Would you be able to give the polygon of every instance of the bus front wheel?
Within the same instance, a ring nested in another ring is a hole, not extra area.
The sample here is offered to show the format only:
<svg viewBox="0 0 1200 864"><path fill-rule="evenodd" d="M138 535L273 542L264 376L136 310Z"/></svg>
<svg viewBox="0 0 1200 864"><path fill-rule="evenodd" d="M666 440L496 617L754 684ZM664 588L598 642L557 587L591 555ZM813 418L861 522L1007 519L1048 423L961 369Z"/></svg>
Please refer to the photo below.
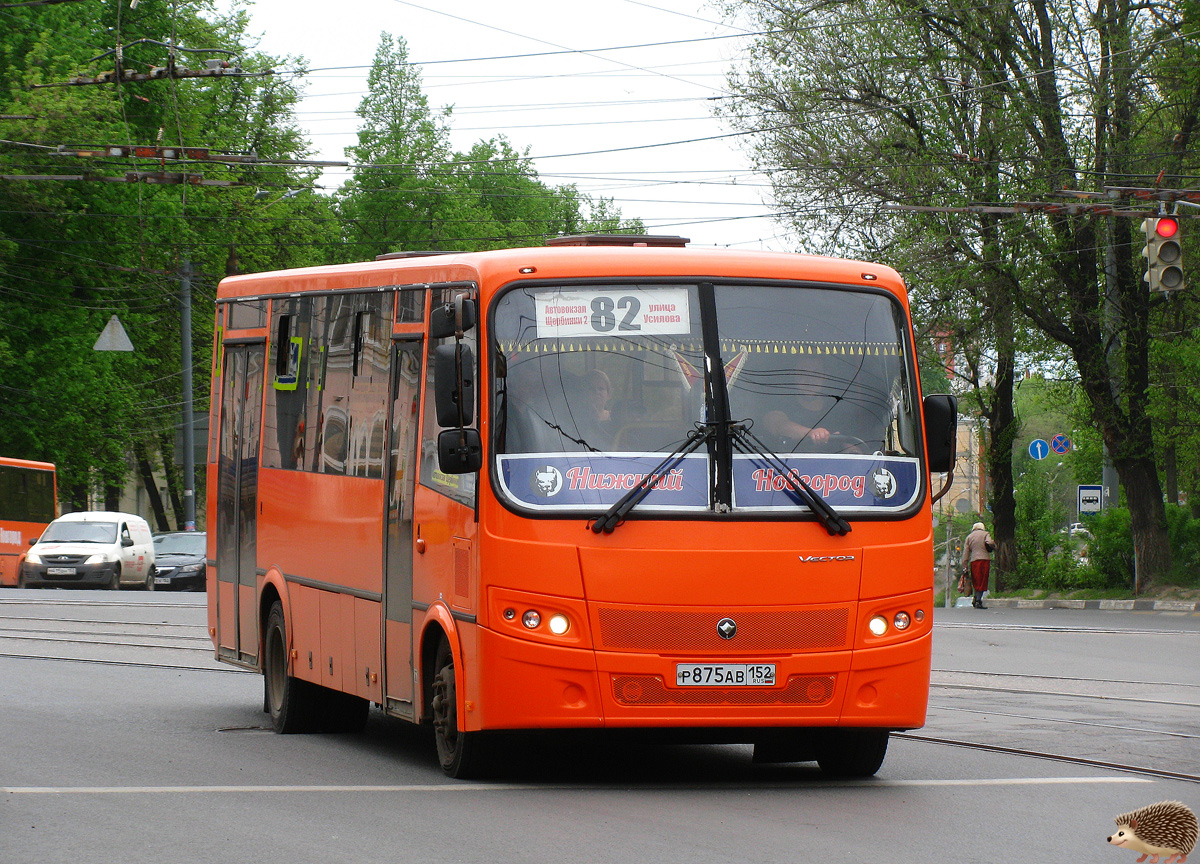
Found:
<svg viewBox="0 0 1200 864"><path fill-rule="evenodd" d="M824 773L833 777L852 778L871 777L878 771L885 759L889 738L889 731L885 729L866 729L840 728L828 730L817 760L819 766Z"/></svg>
<svg viewBox="0 0 1200 864"><path fill-rule="evenodd" d="M437 754L443 771L449 776L462 779L480 776L485 772L484 750L480 732L463 732L458 723L456 671L449 643L444 640L440 643L436 656L432 686L432 717Z"/></svg>

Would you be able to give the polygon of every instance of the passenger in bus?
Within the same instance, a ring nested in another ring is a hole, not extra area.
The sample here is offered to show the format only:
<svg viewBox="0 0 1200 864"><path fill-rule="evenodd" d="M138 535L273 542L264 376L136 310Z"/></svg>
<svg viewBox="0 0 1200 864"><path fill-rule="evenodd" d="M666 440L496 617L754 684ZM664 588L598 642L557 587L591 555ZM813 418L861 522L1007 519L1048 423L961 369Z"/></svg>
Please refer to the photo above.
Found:
<svg viewBox="0 0 1200 864"><path fill-rule="evenodd" d="M856 401L855 370L851 365L829 355L813 354L804 356L801 366L792 370L784 393L774 395L772 403L777 405L786 400L785 407L769 411L763 418L763 425L779 449L788 452L870 453L882 442L881 422Z"/></svg>
<svg viewBox="0 0 1200 864"><path fill-rule="evenodd" d="M612 387L609 375L597 368L593 368L583 375L578 384L580 392L571 398L571 412L579 436L588 447L600 450L607 449L611 442L613 432L609 404L612 397Z"/></svg>

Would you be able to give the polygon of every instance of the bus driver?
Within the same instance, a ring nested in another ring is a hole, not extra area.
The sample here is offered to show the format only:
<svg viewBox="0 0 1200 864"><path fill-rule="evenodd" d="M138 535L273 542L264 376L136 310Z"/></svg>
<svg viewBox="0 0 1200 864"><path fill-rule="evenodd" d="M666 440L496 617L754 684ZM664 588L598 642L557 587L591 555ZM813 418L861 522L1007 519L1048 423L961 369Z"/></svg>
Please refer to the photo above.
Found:
<svg viewBox="0 0 1200 864"><path fill-rule="evenodd" d="M806 353L800 367L790 371L787 376L788 386L773 400L776 405L787 401L782 408L770 411L763 418L764 427L783 451L868 453L875 448L867 442L881 442L881 425L864 406L857 404L855 380L858 369L830 355Z"/></svg>

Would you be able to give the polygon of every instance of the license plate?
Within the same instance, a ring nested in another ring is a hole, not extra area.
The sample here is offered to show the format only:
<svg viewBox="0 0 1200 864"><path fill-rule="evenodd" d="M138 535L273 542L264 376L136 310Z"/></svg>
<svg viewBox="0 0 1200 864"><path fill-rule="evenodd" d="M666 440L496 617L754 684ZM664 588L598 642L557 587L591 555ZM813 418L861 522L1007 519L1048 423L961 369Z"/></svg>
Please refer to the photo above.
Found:
<svg viewBox="0 0 1200 864"><path fill-rule="evenodd" d="M165 585L170 584L171 580L169 577L156 577L154 580L154 584L159 585Z"/></svg>
<svg viewBox="0 0 1200 864"><path fill-rule="evenodd" d="M76 568L72 567L47 567L47 575L76 575Z"/></svg>
<svg viewBox="0 0 1200 864"><path fill-rule="evenodd" d="M676 685L681 686L709 686L730 687L751 686L766 687L775 685L775 664L727 664L681 663L676 665Z"/></svg>

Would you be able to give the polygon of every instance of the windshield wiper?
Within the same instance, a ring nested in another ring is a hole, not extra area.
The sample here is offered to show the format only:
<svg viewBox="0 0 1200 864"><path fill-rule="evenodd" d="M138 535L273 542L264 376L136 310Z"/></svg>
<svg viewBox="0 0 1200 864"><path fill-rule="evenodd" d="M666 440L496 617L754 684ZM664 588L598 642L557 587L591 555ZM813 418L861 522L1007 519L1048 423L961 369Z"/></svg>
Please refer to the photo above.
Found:
<svg viewBox="0 0 1200 864"><path fill-rule="evenodd" d="M852 530L851 525L808 484L750 431L750 424L746 422L730 423L734 447L744 453L756 456L764 460L783 477L789 491L798 503L807 506L822 524L830 535L844 536Z"/></svg>
<svg viewBox="0 0 1200 864"><path fill-rule="evenodd" d="M621 523L628 512L645 498L658 482L689 454L710 440L715 433L716 424L702 424L690 431L683 445L671 453L627 493L589 526L594 533L611 533Z"/></svg>

